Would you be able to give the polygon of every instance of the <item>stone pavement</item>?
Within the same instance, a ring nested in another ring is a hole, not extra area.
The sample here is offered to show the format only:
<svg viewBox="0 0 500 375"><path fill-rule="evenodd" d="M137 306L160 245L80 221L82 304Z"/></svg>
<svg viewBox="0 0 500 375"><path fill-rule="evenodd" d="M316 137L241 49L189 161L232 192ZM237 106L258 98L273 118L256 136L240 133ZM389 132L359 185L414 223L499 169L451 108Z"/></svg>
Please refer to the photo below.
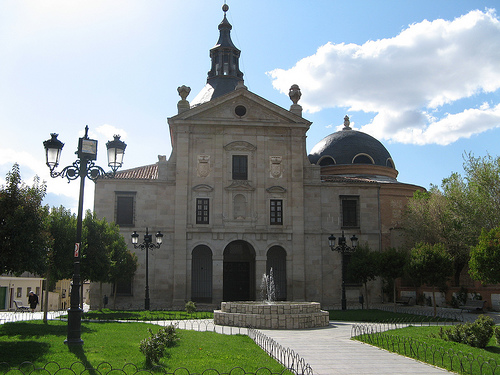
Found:
<svg viewBox="0 0 500 375"><path fill-rule="evenodd" d="M284 347L288 347L300 355L311 367L315 375L354 374L358 375L372 374L376 375L407 374L440 374L449 373L448 371L408 358L350 339L351 326L356 323L336 322L331 321L329 327L301 330L259 330L264 334L273 339Z"/></svg>

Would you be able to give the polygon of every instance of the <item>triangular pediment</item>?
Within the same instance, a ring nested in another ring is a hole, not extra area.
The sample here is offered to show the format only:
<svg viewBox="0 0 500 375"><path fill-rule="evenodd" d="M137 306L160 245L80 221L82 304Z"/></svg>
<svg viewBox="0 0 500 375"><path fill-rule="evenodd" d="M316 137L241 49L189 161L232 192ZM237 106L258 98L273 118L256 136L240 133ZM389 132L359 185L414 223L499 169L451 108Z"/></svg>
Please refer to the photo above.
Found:
<svg viewBox="0 0 500 375"><path fill-rule="evenodd" d="M259 123L261 125L269 124L274 126L282 124L288 126L309 127L311 122L243 88L235 90L232 92L210 101L199 105L168 119L168 123L188 122L195 123L211 123L221 125L239 125Z"/></svg>

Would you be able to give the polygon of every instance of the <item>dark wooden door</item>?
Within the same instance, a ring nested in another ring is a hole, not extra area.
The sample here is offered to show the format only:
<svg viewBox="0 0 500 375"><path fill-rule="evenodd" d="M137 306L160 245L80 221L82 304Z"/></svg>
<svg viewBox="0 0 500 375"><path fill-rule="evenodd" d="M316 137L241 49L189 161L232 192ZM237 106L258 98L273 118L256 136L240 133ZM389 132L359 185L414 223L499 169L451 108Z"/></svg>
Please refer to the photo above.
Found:
<svg viewBox="0 0 500 375"><path fill-rule="evenodd" d="M223 301L246 301L250 300L250 285L251 281L250 276L250 262L224 262L223 269Z"/></svg>

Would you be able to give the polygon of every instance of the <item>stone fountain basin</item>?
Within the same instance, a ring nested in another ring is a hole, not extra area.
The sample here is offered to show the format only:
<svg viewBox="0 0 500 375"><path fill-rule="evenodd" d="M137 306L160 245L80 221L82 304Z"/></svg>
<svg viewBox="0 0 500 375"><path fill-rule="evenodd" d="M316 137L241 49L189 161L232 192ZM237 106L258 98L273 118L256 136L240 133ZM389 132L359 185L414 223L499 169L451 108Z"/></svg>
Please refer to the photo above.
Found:
<svg viewBox="0 0 500 375"><path fill-rule="evenodd" d="M214 323L220 325L242 327L248 327L264 329L302 329L329 326L329 312L321 310L320 303L316 302L276 302L254 301L238 301L236 302L221 302L221 310L214 310Z"/></svg>

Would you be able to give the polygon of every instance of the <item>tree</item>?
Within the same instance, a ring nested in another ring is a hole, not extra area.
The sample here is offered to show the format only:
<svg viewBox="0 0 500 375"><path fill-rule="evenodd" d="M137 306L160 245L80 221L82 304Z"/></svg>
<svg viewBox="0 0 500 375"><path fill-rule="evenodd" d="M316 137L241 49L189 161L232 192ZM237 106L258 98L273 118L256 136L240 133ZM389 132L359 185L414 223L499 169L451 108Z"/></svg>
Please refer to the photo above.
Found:
<svg viewBox="0 0 500 375"><path fill-rule="evenodd" d="M394 311L396 311L396 279L404 276L406 267L408 260L408 256L407 252L403 251L399 251L395 248L388 248L377 254L376 262L377 264L377 275L382 277L384 279L390 284L392 283L393 287L393 295Z"/></svg>
<svg viewBox="0 0 500 375"><path fill-rule="evenodd" d="M435 287L444 284L453 273L453 259L443 244L436 244L432 245L427 243L419 243L417 246L411 249L409 262L407 268L409 275L422 284L426 284L432 287L434 314L435 317L437 312L436 306Z"/></svg>
<svg viewBox="0 0 500 375"><path fill-rule="evenodd" d="M98 220L93 212L87 211L83 223L82 245L81 274L82 280L88 280L100 283L100 300L102 300L102 283L109 282L109 272L111 265L111 245L108 234L108 225L105 219Z"/></svg>
<svg viewBox="0 0 500 375"><path fill-rule="evenodd" d="M53 284L62 279L68 279L72 277L74 267L73 263L74 261L73 256L74 246L76 238L76 215L72 214L70 210L61 206L57 208L55 206L51 209L48 222L49 224L49 231L52 238L52 244L49 256L49 263L51 279L51 283Z"/></svg>
<svg viewBox="0 0 500 375"><path fill-rule="evenodd" d="M120 234L118 225L114 223L110 223L110 236L112 241L111 250L111 265L109 273L109 280L114 284L113 307L115 306L116 301L117 285L122 282L129 282L133 277L138 265L137 256L129 250L122 235Z"/></svg>
<svg viewBox="0 0 500 375"><path fill-rule="evenodd" d="M471 226L476 229L475 233L479 233L482 228L490 230L500 225L500 157L494 158L488 154L484 157L475 157L470 153L464 156L464 162L463 166L465 173L466 190L463 196L465 202L461 203L457 200L456 204L459 205L458 210L462 209L464 214L469 220ZM450 196L450 198L457 199Z"/></svg>
<svg viewBox="0 0 500 375"><path fill-rule="evenodd" d="M469 263L469 273L473 279L492 284L500 283L500 227L496 227L489 231L483 230L479 238L478 245L473 248L471 252L471 257Z"/></svg>
<svg viewBox="0 0 500 375"><path fill-rule="evenodd" d="M25 184L21 178L19 166L16 162L6 177L6 185L1 185L0 196L0 273L9 273L20 274L27 271L32 273L43 274L45 270L45 263L49 237L47 231L47 221L48 211L47 207L42 207L41 203L46 193L46 186L36 175L31 187Z"/></svg>
<svg viewBox="0 0 500 375"><path fill-rule="evenodd" d="M44 314L44 322L47 323L48 303L48 292L53 289L58 280L71 278L73 267L73 252L76 235L76 217L68 210L61 206L58 208L51 208L47 221L47 227L50 238L50 244L48 248L46 262L46 276Z"/></svg>
<svg viewBox="0 0 500 375"><path fill-rule="evenodd" d="M408 204L403 226L405 234L407 248L411 248L419 242L426 242L430 244L443 243L447 250L454 258L455 285L459 285L460 274L464 267L468 264L470 249L477 244L479 234L483 229L490 230L500 225L500 157L493 158L489 155L482 157L476 157L470 153L464 156L463 168L465 172L464 176L454 173L442 181L441 190L434 186L427 192L417 192Z"/></svg>
<svg viewBox="0 0 500 375"><path fill-rule="evenodd" d="M376 266L376 257L375 253L371 251L368 245L361 245L357 247L355 252L351 254L350 260L347 266L347 270L346 274L347 278L350 282L362 283L365 288L365 292L367 307L367 309L369 304L367 282L374 279L377 273Z"/></svg>
<svg viewBox="0 0 500 375"><path fill-rule="evenodd" d="M430 244L443 244L454 260L454 271L455 283L459 285L460 274L467 263L469 258L469 249L473 241L474 236L467 231L466 219L461 212L454 209L453 200L444 195L437 187L434 186L427 192L416 191L413 198L409 200L405 213L403 226L405 234L405 244L407 249L414 247L417 243L422 242ZM463 191L463 187L459 187L461 180L453 176L446 180L448 191L454 190L457 196L459 191Z"/></svg>
<svg viewBox="0 0 500 375"><path fill-rule="evenodd" d="M137 261L134 255L128 251L125 241L119 231L119 227L113 223L108 223L105 218L98 220L95 215L88 210L83 223L82 258L81 271L82 279L86 279L91 281L100 283L100 302L102 302L102 283L112 282L127 281L131 279L137 267Z"/></svg>

